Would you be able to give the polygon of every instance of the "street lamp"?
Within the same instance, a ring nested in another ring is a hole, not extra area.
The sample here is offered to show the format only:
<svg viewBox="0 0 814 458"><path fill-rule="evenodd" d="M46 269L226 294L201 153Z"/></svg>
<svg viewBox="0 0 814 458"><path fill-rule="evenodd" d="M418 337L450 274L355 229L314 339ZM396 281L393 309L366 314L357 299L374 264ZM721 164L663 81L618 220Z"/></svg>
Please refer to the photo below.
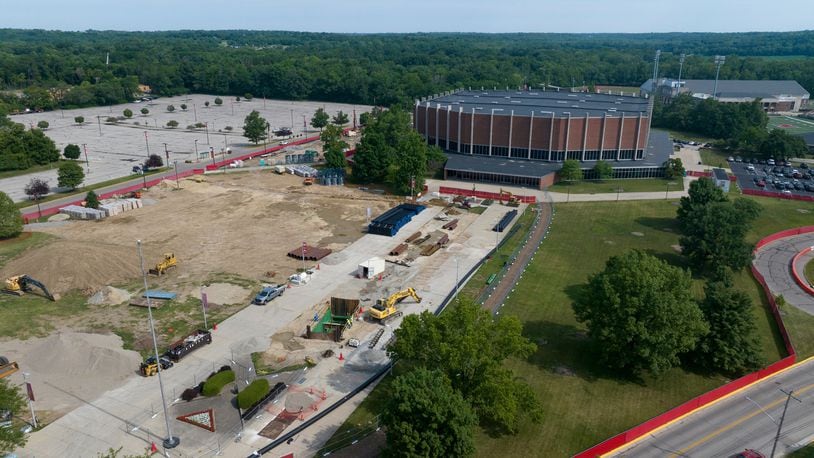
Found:
<svg viewBox="0 0 814 458"><path fill-rule="evenodd" d="M210 143L208 131L208 122L206 122L205 125L206 138L207 144L208 146Z"/></svg>
<svg viewBox="0 0 814 458"><path fill-rule="evenodd" d="M199 162L200 158L198 153L197 146L198 140L196 139L194 139L194 148L195 152L196 162Z"/></svg>
<svg viewBox="0 0 814 458"><path fill-rule="evenodd" d="M177 447L180 443L180 438L172 435L171 429L164 392L160 357L158 352L157 341L151 309L151 301L150 294L146 296L150 329L153 342L157 368L157 372L164 414L167 433L167 437L163 441L163 445L165 449L171 449ZM141 270L142 274L145 291L147 290L147 276L144 264L144 260L142 250L142 244L141 240L137 240L137 244Z"/></svg>
<svg viewBox="0 0 814 458"><path fill-rule="evenodd" d="M167 143L163 143L165 151L166 162L169 163L169 156L168 145Z"/></svg>
<svg viewBox="0 0 814 458"><path fill-rule="evenodd" d="M84 142L82 145L84 150L84 153L86 161L86 167L89 174L90 171L89 166L89 162L87 154L87 146Z"/></svg>
<svg viewBox="0 0 814 458"><path fill-rule="evenodd" d="M721 66L725 63L725 56L719 55L714 56L714 62L716 66L716 74L714 87L712 97L716 100L718 99L717 95L717 91L719 75L720 70Z"/></svg>
<svg viewBox="0 0 814 458"><path fill-rule="evenodd" d="M686 56L683 52L682 54L681 52L679 60L680 65L678 77L678 82L677 86L676 95L680 94L681 84L681 79L683 68L684 63L685 63Z"/></svg>
<svg viewBox="0 0 814 458"><path fill-rule="evenodd" d="M150 154L148 138L148 134L146 130L144 132L145 143L146 143L147 155L149 158Z"/></svg>
<svg viewBox="0 0 814 458"><path fill-rule="evenodd" d="M176 189L180 189L178 174L178 162L176 159L174 162L175 175L176 183Z"/></svg>

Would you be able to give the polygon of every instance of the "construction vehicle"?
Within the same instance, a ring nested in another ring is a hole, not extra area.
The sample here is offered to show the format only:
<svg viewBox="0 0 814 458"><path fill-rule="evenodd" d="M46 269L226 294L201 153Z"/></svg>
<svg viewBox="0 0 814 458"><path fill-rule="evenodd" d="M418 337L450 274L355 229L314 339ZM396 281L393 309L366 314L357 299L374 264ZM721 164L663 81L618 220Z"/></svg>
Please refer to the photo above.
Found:
<svg viewBox="0 0 814 458"><path fill-rule="evenodd" d="M155 267L149 270L150 274L159 276L165 273L169 269L177 266L177 259L173 253L165 253L163 260L155 265Z"/></svg>
<svg viewBox="0 0 814 458"><path fill-rule="evenodd" d="M141 363L139 370L142 376L149 377L158 374L158 365L155 356L151 356ZM161 365L161 370L166 370L173 367L174 363L170 359L165 356L161 356L159 360Z"/></svg>
<svg viewBox="0 0 814 458"><path fill-rule="evenodd" d="M416 292L412 287L411 287L393 294L386 298L380 298L377 302L368 312L368 316L372 319L378 321L382 324L386 324L392 320L402 316L403 312L397 310L397 305L408 297L412 297L419 304L422 299L418 296Z"/></svg>
<svg viewBox="0 0 814 458"><path fill-rule="evenodd" d="M32 286L36 286L43 292L44 296L52 301L56 301L56 299L47 289L43 284L27 275L19 275L6 279L3 292L20 296L31 291Z"/></svg>
<svg viewBox="0 0 814 458"><path fill-rule="evenodd" d="M174 362L178 362L182 358L196 349L204 345L211 344L212 340L212 337L210 332L206 330L198 330L183 339L178 341L171 345L169 350L164 355Z"/></svg>
<svg viewBox="0 0 814 458"><path fill-rule="evenodd" d="M19 370L19 365L15 362L10 362L5 356L0 356L0 379L4 378L11 375Z"/></svg>
<svg viewBox="0 0 814 458"><path fill-rule="evenodd" d="M306 177L303 182L303 184L309 186L314 184L315 182L315 178L313 177Z"/></svg>
<svg viewBox="0 0 814 458"><path fill-rule="evenodd" d="M501 187L499 197L500 202L503 203L504 195L506 196L506 201L505 205L512 207L518 207L521 201L516 197L509 191L504 191Z"/></svg>

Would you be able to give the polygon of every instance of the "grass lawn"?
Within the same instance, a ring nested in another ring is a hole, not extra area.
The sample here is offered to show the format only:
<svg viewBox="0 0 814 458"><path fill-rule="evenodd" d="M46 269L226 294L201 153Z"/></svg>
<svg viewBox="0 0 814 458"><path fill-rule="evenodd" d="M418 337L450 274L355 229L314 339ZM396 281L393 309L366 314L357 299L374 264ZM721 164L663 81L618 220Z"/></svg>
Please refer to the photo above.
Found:
<svg viewBox="0 0 814 458"><path fill-rule="evenodd" d="M684 187L682 179L667 180L662 178L650 178L648 179L630 179L608 180L586 180L575 182L559 182L550 187L548 191L562 193L583 194L616 193L618 189L622 189L622 192L664 192L669 189L669 191L681 191Z"/></svg>
<svg viewBox="0 0 814 458"><path fill-rule="evenodd" d="M814 444L810 444L787 455L790 458L814 458Z"/></svg>
<svg viewBox="0 0 814 458"><path fill-rule="evenodd" d="M726 158L735 154L716 149L703 148L699 150L702 163L713 167L726 168L730 168Z"/></svg>
<svg viewBox="0 0 814 458"><path fill-rule="evenodd" d="M124 182L138 178L142 178L142 175L129 175L127 176L101 182L79 188L75 190L51 194L43 198L39 201L40 205L55 200L72 196L83 197L91 190L96 190L108 186ZM32 200L24 200L14 204L19 209L32 207L36 210L37 203ZM168 170L169 168L165 167L149 171L145 175L148 177Z"/></svg>
<svg viewBox="0 0 814 458"><path fill-rule="evenodd" d="M668 132L671 139L677 139L689 141L695 141L701 143L710 143L716 140L714 138L706 137L699 134L670 129L666 129L658 128L661 130L665 130Z"/></svg>
<svg viewBox="0 0 814 458"><path fill-rule="evenodd" d="M538 345L538 351L527 361L513 360L509 364L516 373L528 382L541 400L545 417L541 425L525 425L518 435L494 438L479 430L477 438L478 456L527 456L532 449L537 456L562 456L571 455L728 381L722 376L705 376L676 368L659 379L627 380L612 376L596 364L583 326L575 321L571 307L573 293L592 274L600 270L609 257L634 248L643 249L675 265L686 266L673 246L678 244L674 201L631 201L627 202L578 203L558 206L552 229L525 275L503 310L520 317L524 324L524 334ZM780 230L810 223L810 214L798 210L814 211L814 204L754 197L764 208L748 237L751 242ZM735 285L753 298L755 319L765 362L769 363L785 356L781 339L773 321L760 287L748 271L736 275ZM801 358L814 354L814 317L785 305L786 324ZM379 413L385 389L377 388L349 418L336 435L362 427ZM483 283L483 278L475 276L463 291L479 290ZM696 279L693 292L701 298L704 282Z"/></svg>
<svg viewBox="0 0 814 458"><path fill-rule="evenodd" d="M814 119L800 118L788 116L769 116L768 129L780 129L790 134L802 134L812 132L814 132Z"/></svg>
<svg viewBox="0 0 814 458"><path fill-rule="evenodd" d="M17 256L29 248L40 246L48 242L53 237L44 233L34 232L24 232L17 237L12 239L0 240L0 268L9 260Z"/></svg>
<svg viewBox="0 0 814 458"><path fill-rule="evenodd" d="M805 277L808 281L810 284L814 284L814 260L807 262L804 272Z"/></svg>

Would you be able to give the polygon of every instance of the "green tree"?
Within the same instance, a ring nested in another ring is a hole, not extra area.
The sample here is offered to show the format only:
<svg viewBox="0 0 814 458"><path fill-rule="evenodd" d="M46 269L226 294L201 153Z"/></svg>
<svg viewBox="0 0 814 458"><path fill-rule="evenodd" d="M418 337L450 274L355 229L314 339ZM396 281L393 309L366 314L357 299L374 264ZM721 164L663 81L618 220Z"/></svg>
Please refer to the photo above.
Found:
<svg viewBox="0 0 814 458"><path fill-rule="evenodd" d="M149 109L145 107L143 109L142 107L140 111L143 116L147 116L149 113Z"/></svg>
<svg viewBox="0 0 814 458"><path fill-rule="evenodd" d="M241 97L240 96L236 96L235 99L236 102L240 102L241 101Z"/></svg>
<svg viewBox="0 0 814 458"><path fill-rule="evenodd" d="M132 110L128 109L124 109L126 110L123 110L123 115L127 118L129 119L130 118L134 115L133 114Z"/></svg>
<svg viewBox="0 0 814 458"><path fill-rule="evenodd" d="M342 132L340 128L336 126L330 125L321 133L320 138L323 143L323 150L327 168L345 168L347 164L343 149L348 148L348 144L341 139Z"/></svg>
<svg viewBox="0 0 814 458"><path fill-rule="evenodd" d="M388 390L388 397L382 413L382 423L386 426L387 438L387 446L384 456L464 457L473 455L475 450L474 439L474 429L476 425L476 417L471 408L459 392L455 391L446 375L440 371L417 368L403 375L396 377Z"/></svg>
<svg viewBox="0 0 814 458"><path fill-rule="evenodd" d="M747 294L729 287L722 282L707 283L705 290L705 298L701 303L700 308L710 329L709 333L701 339L695 352L695 359L703 367L712 372L720 372L730 375L738 376L761 367L762 361L759 337L755 324L751 300Z"/></svg>
<svg viewBox="0 0 814 458"><path fill-rule="evenodd" d="M670 179L678 178L682 178L685 174L685 170L682 162L680 158L669 158L663 165L665 169L665 178Z"/></svg>
<svg viewBox="0 0 814 458"><path fill-rule="evenodd" d="M504 315L497 318L470 300L462 299L439 316L426 311L419 315L409 315L405 317L400 328L395 331L396 339L389 349L389 353L408 367L442 371L451 382L453 388L467 400L481 423L495 432L516 432L525 421L539 422L542 417L539 401L529 387L504 365L509 357L524 359L531 355L537 347L522 335L522 325L516 317Z"/></svg>
<svg viewBox="0 0 814 458"><path fill-rule="evenodd" d="M54 143L41 129L27 130L22 136L23 143L23 147L31 159L35 164L42 165L58 161L60 154Z"/></svg>
<svg viewBox="0 0 814 458"><path fill-rule="evenodd" d="M610 163L600 160L595 163L593 169L598 180L604 180L609 179L613 177L613 169Z"/></svg>
<svg viewBox="0 0 814 458"><path fill-rule="evenodd" d="M371 115L369 112L364 112L359 115L359 122L360 126L365 126L369 123Z"/></svg>
<svg viewBox="0 0 814 458"><path fill-rule="evenodd" d="M159 168L163 166L163 160L161 156L157 154L151 154L145 163L145 166L152 169L153 168Z"/></svg>
<svg viewBox="0 0 814 458"><path fill-rule="evenodd" d="M245 93L244 95L244 99L247 101L251 101L253 99L253 95L250 93Z"/></svg>
<svg viewBox="0 0 814 458"><path fill-rule="evenodd" d="M562 167L559 172L560 179L566 181L579 181L583 179L583 173L579 161L571 159L563 162Z"/></svg>
<svg viewBox="0 0 814 458"><path fill-rule="evenodd" d="M186 104L181 104L180 107L183 110L181 111L186 111L188 107L187 106Z"/></svg>
<svg viewBox="0 0 814 458"><path fill-rule="evenodd" d="M321 130L328 125L329 119L329 115L325 112L323 108L318 108L314 114L311 120L310 125L313 127Z"/></svg>
<svg viewBox="0 0 814 458"><path fill-rule="evenodd" d="M83 124L85 120L86 119L82 116L76 116L74 119L75 123L79 125Z"/></svg>
<svg viewBox="0 0 814 458"><path fill-rule="evenodd" d="M210 102L209 101L205 101L204 103L205 107L209 108L208 107L210 106Z"/></svg>
<svg viewBox="0 0 814 458"><path fill-rule="evenodd" d="M25 399L16 386L10 384L7 379L0 379L0 410L6 410L11 412L12 416L18 416L23 410L25 406ZM27 440L26 435L17 428L12 427L10 428L0 428L0 452L13 452L16 448L23 447ZM5 224L0 221L0 228ZM3 196L0 196L1 201Z"/></svg>
<svg viewBox="0 0 814 458"><path fill-rule="evenodd" d="M58 186L64 188L74 189L84 181L84 173L82 167L77 163L72 161L70 162L66 162L61 164L58 169Z"/></svg>
<svg viewBox="0 0 814 458"><path fill-rule="evenodd" d="M22 216L12 200L4 193L0 191L0 239L5 239L15 237L21 233L23 228L23 221Z"/></svg>
<svg viewBox="0 0 814 458"><path fill-rule="evenodd" d="M85 199L87 208L98 209L100 204L97 194L92 190L87 193L87 194Z"/></svg>
<svg viewBox="0 0 814 458"><path fill-rule="evenodd" d="M753 257L754 244L746 242L746 235L751 228L751 224L760 214L760 206L754 200L740 198L732 202L714 202L695 208L688 213L682 226L683 235L679 240L683 253L694 267L718 275L724 267L737 271L748 266Z"/></svg>
<svg viewBox="0 0 814 458"><path fill-rule="evenodd" d="M692 297L692 281L689 273L641 251L633 250L622 255L610 257L603 271L591 276L580 297L574 302L573 307L577 320L586 324L599 358L608 367L637 375L645 371L658 375L679 364L679 357L695 348L696 343L708 330L700 310Z"/></svg>
<svg viewBox="0 0 814 458"><path fill-rule="evenodd" d="M214 100L215 105L217 105L219 106L223 104L223 100L219 97L216 97Z"/></svg>
<svg viewBox="0 0 814 458"><path fill-rule="evenodd" d="M789 134L781 129L773 129L766 137L761 144L759 148L759 152L762 157L779 159L783 160L795 157L804 157L808 151L806 143L801 137Z"/></svg>
<svg viewBox="0 0 814 458"><path fill-rule="evenodd" d="M46 121L44 120L42 120L37 123L37 127L42 130L44 130L48 128L50 124Z"/></svg>
<svg viewBox="0 0 814 458"><path fill-rule="evenodd" d="M174 105L171 104L167 106L167 111L170 112L174 112L175 110L175 109Z"/></svg>
<svg viewBox="0 0 814 458"><path fill-rule="evenodd" d="M29 182L24 189L25 194L36 202L38 207L38 213L41 217L40 201L39 200L50 192L50 187L47 180L45 180L38 178L32 178Z"/></svg>
<svg viewBox="0 0 814 458"><path fill-rule="evenodd" d="M167 127L172 129L173 128L177 128L179 124L176 120L171 120L166 123L166 125Z"/></svg>
<svg viewBox="0 0 814 458"><path fill-rule="evenodd" d="M68 144L64 149L63 154L66 158L74 160L78 159L81 155L81 151L78 145L74 144Z"/></svg>
<svg viewBox="0 0 814 458"><path fill-rule="evenodd" d="M337 113L332 119L332 123L340 126L348 123L349 119L348 115L341 110L337 112Z"/></svg>
<svg viewBox="0 0 814 458"><path fill-rule="evenodd" d="M727 198L722 189L716 186L712 179L703 177L692 182L689 187L687 196L681 197L679 207L677 211L677 219L680 227L685 228L688 223L689 215L696 209L715 202L726 202Z"/></svg>
<svg viewBox="0 0 814 458"><path fill-rule="evenodd" d="M246 116L243 129L245 137L257 144L258 142L267 138L269 126L268 122L260 116L259 111L253 110L250 114Z"/></svg>
<svg viewBox="0 0 814 458"><path fill-rule="evenodd" d="M357 145L356 151L354 155L352 173L355 180L361 183L382 182L393 158L390 152L390 148L385 141L384 134L380 132L366 131L361 140Z"/></svg>
<svg viewBox="0 0 814 458"><path fill-rule="evenodd" d="M427 168L427 151L428 147L426 143L417 132L411 130L405 133L400 139L396 148L397 153L393 162L395 166L388 169L388 173L387 180L395 192L406 195L411 194L422 189L424 185Z"/></svg>

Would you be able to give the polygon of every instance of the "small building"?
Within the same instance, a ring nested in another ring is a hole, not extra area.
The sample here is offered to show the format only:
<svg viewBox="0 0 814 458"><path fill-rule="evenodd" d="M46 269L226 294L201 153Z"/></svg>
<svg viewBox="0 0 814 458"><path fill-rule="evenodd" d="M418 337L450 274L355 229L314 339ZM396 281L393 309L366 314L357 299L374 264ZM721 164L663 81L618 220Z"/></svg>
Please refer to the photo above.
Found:
<svg viewBox="0 0 814 458"><path fill-rule="evenodd" d="M728 175L724 169L717 168L712 169L713 175L712 177L714 181L716 186L722 188L725 193L728 193L730 188L730 181Z"/></svg>
<svg viewBox="0 0 814 458"><path fill-rule="evenodd" d="M377 257L372 257L358 265L357 276L360 278L365 278L370 279L374 278L385 271L385 260L381 258Z"/></svg>

